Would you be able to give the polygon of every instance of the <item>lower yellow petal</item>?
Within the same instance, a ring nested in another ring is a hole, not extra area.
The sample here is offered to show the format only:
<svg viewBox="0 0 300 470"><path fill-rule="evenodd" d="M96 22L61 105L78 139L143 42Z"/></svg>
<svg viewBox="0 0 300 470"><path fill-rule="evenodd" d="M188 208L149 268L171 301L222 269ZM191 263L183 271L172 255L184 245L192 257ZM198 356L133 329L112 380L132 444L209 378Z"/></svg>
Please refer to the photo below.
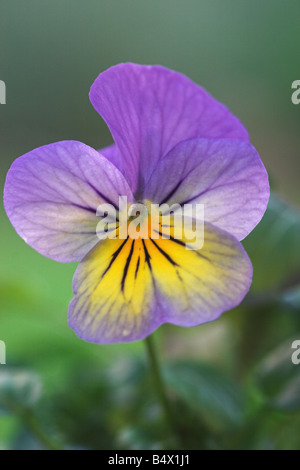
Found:
<svg viewBox="0 0 300 470"><path fill-rule="evenodd" d="M79 336L86 340L101 343L131 341L143 338L148 335L162 323L169 322L184 326L190 326L213 320L223 312L237 305L245 295L251 283L252 269L250 261L239 242L232 236L210 225L205 225L203 247L199 250L187 250L191 236L176 239L176 226L171 228L169 240L164 225L160 225L159 239L107 239L103 241L89 253L77 269L74 280L74 289L75 295L70 308L70 324Z"/></svg>

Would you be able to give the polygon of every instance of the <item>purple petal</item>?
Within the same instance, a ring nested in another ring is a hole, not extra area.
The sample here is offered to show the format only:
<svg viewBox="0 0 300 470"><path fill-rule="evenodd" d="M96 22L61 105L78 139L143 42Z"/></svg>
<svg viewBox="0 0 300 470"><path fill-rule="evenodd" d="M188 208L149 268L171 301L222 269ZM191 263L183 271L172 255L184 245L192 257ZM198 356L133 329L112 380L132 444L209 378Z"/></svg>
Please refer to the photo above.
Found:
<svg viewBox="0 0 300 470"><path fill-rule="evenodd" d="M237 118L233 116L228 109L213 98L202 88L194 83L185 76L160 66L143 66L129 63L118 65L109 69L98 76L91 88L90 99L94 107L106 122L119 149L121 158L118 157L118 167L131 183L133 191L139 193L160 159L180 141L196 137L213 138L234 138L249 141L247 132Z"/></svg>
<svg viewBox="0 0 300 470"><path fill-rule="evenodd" d="M193 326L214 320L223 312L232 308L240 303L249 289L252 277L252 268L250 260L239 242L229 234L207 224L204 233L204 247L199 251L186 250L185 241L161 238L157 240L106 240L96 246L84 259L78 267L74 277L73 287L75 296L70 305L69 314L69 323L79 337L87 341L104 344L109 343L136 341L144 338L153 332L160 325L167 322L183 326Z"/></svg>
<svg viewBox="0 0 300 470"><path fill-rule="evenodd" d="M88 252L99 240L96 235L96 226L100 219L96 215L97 206L103 203L111 203L118 207L118 195L128 196L128 202L133 202L133 197L126 181L117 168L95 150L82 143L74 141L66 141L44 146L32 151L17 159L13 164L7 175L4 194L4 204L9 219L19 235L31 246L43 255L58 261L65 262L77 261L83 258Z"/></svg>
<svg viewBox="0 0 300 470"><path fill-rule="evenodd" d="M204 213L205 221L209 222L230 233L240 240L249 234L262 218L267 206L270 192L267 173L257 152L251 144L241 141L229 139L212 140L202 139L194 139L178 144L158 165L153 174L144 193L144 198L159 203L165 202L170 205L176 203L204 204Z"/></svg>
<svg viewBox="0 0 300 470"><path fill-rule="evenodd" d="M131 185L130 180L127 176L125 171L123 169L122 171L123 163L122 158L119 151L118 147L114 144L111 145L100 149L99 148L98 152L110 161L116 168L121 169L122 173L129 185Z"/></svg>

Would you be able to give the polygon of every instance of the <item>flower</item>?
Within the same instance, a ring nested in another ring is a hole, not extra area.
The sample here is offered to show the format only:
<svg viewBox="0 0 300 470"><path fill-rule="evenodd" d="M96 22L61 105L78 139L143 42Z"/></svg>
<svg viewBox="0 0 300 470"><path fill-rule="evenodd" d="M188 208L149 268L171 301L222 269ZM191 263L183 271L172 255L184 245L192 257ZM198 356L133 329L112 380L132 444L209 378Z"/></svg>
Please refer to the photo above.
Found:
<svg viewBox="0 0 300 470"><path fill-rule="evenodd" d="M16 231L29 245L45 256L61 262L81 261L75 273L73 284L74 296L69 308L69 323L79 337L94 343L128 342L144 338L165 322L188 327L214 320L223 312L239 304L249 289L252 277L251 263L240 242L257 225L264 213L269 199L269 187L267 174L258 154L249 142L248 133L236 117L203 89L184 76L160 66L145 66L127 63L115 66L100 74L91 87L90 99L94 107L107 123L115 143L99 152L78 141L63 141L38 148L18 158L9 170L5 184L4 201L7 214ZM99 218L96 214L97 206L106 203L118 208L119 196L126 196L129 204L148 201L154 203L205 204L204 245L200 250L186 250L187 238L175 239L173 222L171 238L164 237L164 227L160 225L161 235L158 240L124 238L99 240L96 235Z"/></svg>

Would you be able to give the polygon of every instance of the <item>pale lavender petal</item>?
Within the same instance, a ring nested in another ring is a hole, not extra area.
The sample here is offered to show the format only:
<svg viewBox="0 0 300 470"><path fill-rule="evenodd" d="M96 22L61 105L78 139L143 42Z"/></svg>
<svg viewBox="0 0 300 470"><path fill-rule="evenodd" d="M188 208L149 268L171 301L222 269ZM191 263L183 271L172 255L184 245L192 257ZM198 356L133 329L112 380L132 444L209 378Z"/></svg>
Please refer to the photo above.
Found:
<svg viewBox="0 0 300 470"><path fill-rule="evenodd" d="M204 214L205 220L230 233L240 240L247 236L260 221L267 207L270 192L267 172L257 152L251 144L242 141L229 139L193 139L178 144L157 166L142 197L158 203L204 204Z"/></svg>
<svg viewBox="0 0 300 470"><path fill-rule="evenodd" d="M128 185L123 176L116 167L95 150L82 143L74 141L65 141L44 146L28 153L17 159L13 164L8 173L5 185L4 196L4 204L9 219L19 235L31 246L43 255L58 261L65 262L77 261L83 258L88 252L99 240L96 235L96 226L100 219L96 215L97 206L104 203L110 203L118 208L118 195L127 196L129 202L133 202L133 197Z"/></svg>
<svg viewBox="0 0 300 470"><path fill-rule="evenodd" d="M144 186L160 159L180 141L196 137L211 138L235 138L243 140L249 140L247 131L239 121L227 108L212 97L202 88L183 75L160 66L143 66L129 63L115 66L100 74L91 87L90 98L93 105L106 122L119 149L118 167L131 183L133 191L138 194Z"/></svg>

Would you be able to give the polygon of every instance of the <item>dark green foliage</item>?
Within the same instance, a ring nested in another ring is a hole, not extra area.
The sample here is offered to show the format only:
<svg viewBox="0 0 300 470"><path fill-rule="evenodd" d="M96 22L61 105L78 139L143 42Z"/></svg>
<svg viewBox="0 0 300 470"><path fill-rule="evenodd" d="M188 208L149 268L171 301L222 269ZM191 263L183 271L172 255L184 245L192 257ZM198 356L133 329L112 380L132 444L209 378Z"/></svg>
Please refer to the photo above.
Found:
<svg viewBox="0 0 300 470"><path fill-rule="evenodd" d="M88 449L300 449L300 366L292 363L292 342L300 338L300 218L297 212L274 197L262 222L246 241L245 245L254 264L254 284L243 304L217 321L194 329L181 329L171 326L162 327L156 335L156 342L166 349L161 359L163 375L174 418L170 429L159 403L148 366L146 352L142 342L129 345L98 346L79 341L67 326L66 317L67 304L70 297L70 279L75 266L63 266L42 258L25 247L19 239L13 238L18 262L11 260L12 267L26 265L29 259L35 264L37 272L19 280L8 273L1 287L1 335L8 345L7 356L9 366L0 366L0 442L2 446L15 449L37 449L47 447L47 442L41 442L30 419L34 419L48 436L60 442L65 448ZM205 345L209 355L203 355L202 343L207 341L207 333L213 338ZM192 340L193 358L190 350L183 352Z"/></svg>

